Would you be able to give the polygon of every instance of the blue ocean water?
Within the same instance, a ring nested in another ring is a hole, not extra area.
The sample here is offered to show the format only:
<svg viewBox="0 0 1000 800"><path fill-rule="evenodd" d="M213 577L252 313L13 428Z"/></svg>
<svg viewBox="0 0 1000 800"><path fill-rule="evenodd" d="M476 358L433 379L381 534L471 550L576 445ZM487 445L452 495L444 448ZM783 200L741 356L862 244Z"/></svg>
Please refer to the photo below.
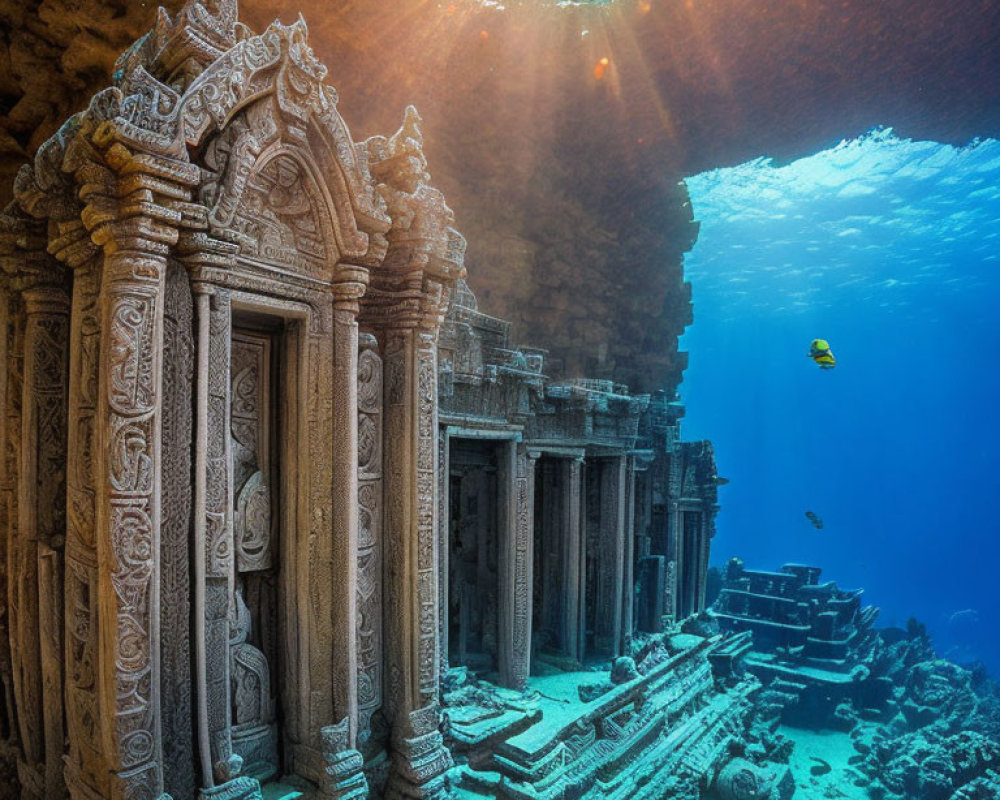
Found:
<svg viewBox="0 0 1000 800"><path fill-rule="evenodd" d="M844 588L864 587L867 602L881 607L880 624L904 624L911 614L926 624L940 653L959 662L979 660L1000 677L1000 162L1000 141L978 141L961 148L901 138L884 128L781 167L765 159L697 175L687 181L700 235L685 264L693 290L694 322L681 341L691 358L680 392L687 409L684 438L713 440L720 472L732 482L723 487L712 561L720 565L736 554L750 567L769 569L791 561L813 563ZM811 339L827 338L839 362L834 370L822 371L806 356ZM824 520L820 531L804 516L807 509Z"/></svg>

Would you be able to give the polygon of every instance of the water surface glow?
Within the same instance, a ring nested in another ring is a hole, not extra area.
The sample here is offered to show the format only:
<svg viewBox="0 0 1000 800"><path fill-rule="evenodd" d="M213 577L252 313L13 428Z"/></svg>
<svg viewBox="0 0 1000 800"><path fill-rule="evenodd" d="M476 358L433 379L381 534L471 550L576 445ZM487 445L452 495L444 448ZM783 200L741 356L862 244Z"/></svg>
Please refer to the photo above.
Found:
<svg viewBox="0 0 1000 800"><path fill-rule="evenodd" d="M765 159L703 173L687 180L695 216L702 223L698 241L686 260L686 274L693 287L695 320L681 343L691 360L680 392L688 410L684 437L713 439L721 472L733 481L720 491L722 507L712 554L715 564L740 554L751 567L772 568L792 560L824 566L824 576L846 587L864 586L868 601L882 607L882 623L903 623L911 613L927 623L941 652L960 661L979 657L1000 675L1000 589L996 588L1000 553L1000 428L995 419L1000 391L1000 141L984 140L962 148L904 139L885 128L781 167ZM839 362L835 370L823 373L806 356L810 339L828 338ZM809 509L825 520L824 529L815 530L803 513Z"/></svg>

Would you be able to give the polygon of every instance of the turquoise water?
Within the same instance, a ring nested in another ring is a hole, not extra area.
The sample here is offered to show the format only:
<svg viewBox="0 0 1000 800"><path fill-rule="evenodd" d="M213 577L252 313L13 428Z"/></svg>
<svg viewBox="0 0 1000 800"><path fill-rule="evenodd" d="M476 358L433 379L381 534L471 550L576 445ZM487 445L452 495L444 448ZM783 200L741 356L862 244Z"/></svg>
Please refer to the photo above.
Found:
<svg viewBox="0 0 1000 800"><path fill-rule="evenodd" d="M882 129L784 166L762 160L701 174L688 180L694 216L702 223L698 241L685 263L693 290L694 322L681 342L691 357L680 392L686 407L685 438L711 438L724 477L713 564L739 554L749 567L769 569L790 561L814 563L844 588L865 587L867 602L881 607L880 624L903 624L912 615L926 623L939 652L960 663L979 659L1000 676L1000 262L1000 142L990 139L960 148L905 139ZM827 338L839 362L834 370L822 371L806 356L811 339ZM825 525L817 531L804 514L811 509Z"/></svg>

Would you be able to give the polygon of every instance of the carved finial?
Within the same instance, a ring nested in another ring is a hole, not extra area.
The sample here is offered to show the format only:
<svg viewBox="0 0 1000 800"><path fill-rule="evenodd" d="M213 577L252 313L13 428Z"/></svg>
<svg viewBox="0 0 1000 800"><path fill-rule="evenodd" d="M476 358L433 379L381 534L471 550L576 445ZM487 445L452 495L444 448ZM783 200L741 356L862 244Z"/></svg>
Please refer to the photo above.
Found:
<svg viewBox="0 0 1000 800"><path fill-rule="evenodd" d="M389 140L389 151L392 156L419 154L423 158L422 148L423 144L423 136L419 126L423 120L414 105L408 105L404 114L404 120L400 128Z"/></svg>

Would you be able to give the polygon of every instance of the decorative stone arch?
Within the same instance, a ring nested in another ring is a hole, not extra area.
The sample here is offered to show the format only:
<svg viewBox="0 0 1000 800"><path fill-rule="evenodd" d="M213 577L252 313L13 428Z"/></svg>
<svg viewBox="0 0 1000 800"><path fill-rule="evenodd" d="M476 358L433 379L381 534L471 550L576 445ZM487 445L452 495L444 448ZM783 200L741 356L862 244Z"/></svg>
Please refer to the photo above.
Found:
<svg viewBox="0 0 1000 800"><path fill-rule="evenodd" d="M179 100L177 113L181 133L188 149L202 150L214 134L222 134L239 116L268 98L273 98L273 112L283 116L287 126L298 133L297 140L312 157L314 176L324 176L319 183L333 212L330 217L340 259L371 266L381 262L386 250L384 235L391 227L383 205L375 193L364 147L357 147L336 107L339 98L334 88L321 83L327 69L316 61L307 43L308 29L301 18L290 27L276 22L263 34L242 40L199 75ZM215 207L229 207L238 195L241 181L237 180L229 193ZM275 124L271 131L278 134L280 126ZM241 166L246 167L245 157L241 152ZM262 148L270 143L257 141Z"/></svg>
<svg viewBox="0 0 1000 800"><path fill-rule="evenodd" d="M391 224L375 204L373 188L362 194L357 187L372 183L363 159L353 164L330 146L338 130L347 136L344 124L329 101L333 89L310 83L316 76L306 74L309 102L291 104L280 84L284 73L295 68L288 48L282 58L248 75L244 93L234 95L185 143L204 180L195 193L206 214L207 239L192 238L186 258L207 337L199 358L209 364L207 382L198 396L197 415L208 436L206 451L194 471L204 487L196 517L204 519L206 563L204 596L197 601L196 618L205 619L197 680L206 701L197 711L203 783L228 777L216 767L235 749L225 706L231 674L211 655L226 646L221 605L211 597L224 590L232 595L233 554L213 560L222 550L212 538L213 520L222 520L221 537L232 528L233 485L213 488L213 463L225 458L228 423L212 403L228 391L214 376L230 372L229 338L240 310L282 321L292 337L281 340L290 374L286 391L296 464L291 512L282 516L291 527L282 543L286 585L294 599L281 601L288 629L282 634L296 673L285 675L287 770L320 783L324 773L322 729L340 721L347 747L354 747L357 731L356 557L358 544L357 387L358 300L367 284L367 265L381 261L376 244ZM183 97L199 97L232 66L229 55L207 69ZM263 38L276 47L305 26L274 26ZM348 139L343 151L353 158L356 147ZM367 231L358 230L358 207Z"/></svg>

